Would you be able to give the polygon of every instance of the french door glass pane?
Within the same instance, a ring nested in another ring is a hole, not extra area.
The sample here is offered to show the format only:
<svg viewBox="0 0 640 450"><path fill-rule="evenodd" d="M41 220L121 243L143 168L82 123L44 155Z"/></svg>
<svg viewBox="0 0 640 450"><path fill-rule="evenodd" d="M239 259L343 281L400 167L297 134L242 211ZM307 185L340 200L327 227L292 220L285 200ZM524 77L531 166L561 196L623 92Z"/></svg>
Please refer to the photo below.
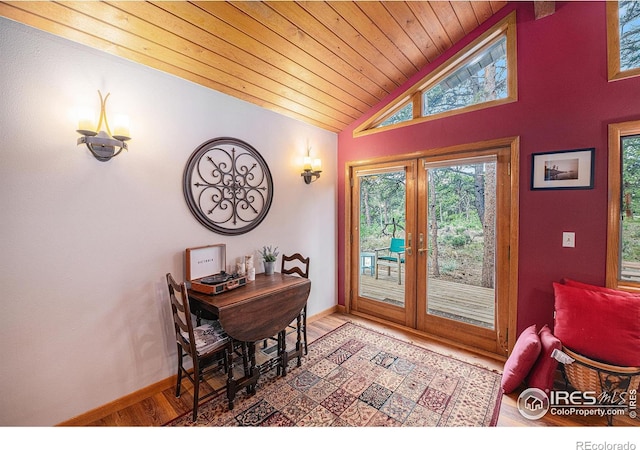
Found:
<svg viewBox="0 0 640 450"><path fill-rule="evenodd" d="M428 167L427 231L428 255L427 284L427 314L491 329L495 329L495 247L496 225L495 215L496 207L496 159L486 160L461 161Z"/></svg>
<svg viewBox="0 0 640 450"><path fill-rule="evenodd" d="M360 191L359 218L359 250L360 254L359 281L359 296L398 306L404 307L405 299L404 244L406 217L406 176L404 168L375 173L369 172L358 175Z"/></svg>
<svg viewBox="0 0 640 450"><path fill-rule="evenodd" d="M640 135L622 137L621 151L622 155L622 177L621 184L622 195L620 237L620 279L627 281L640 281Z"/></svg>

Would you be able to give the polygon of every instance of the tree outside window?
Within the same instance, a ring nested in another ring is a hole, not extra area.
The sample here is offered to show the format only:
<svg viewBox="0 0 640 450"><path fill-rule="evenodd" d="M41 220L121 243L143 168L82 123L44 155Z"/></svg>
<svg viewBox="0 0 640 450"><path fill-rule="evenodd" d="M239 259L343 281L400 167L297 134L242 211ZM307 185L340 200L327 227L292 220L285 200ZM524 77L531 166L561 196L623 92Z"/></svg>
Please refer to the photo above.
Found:
<svg viewBox="0 0 640 450"><path fill-rule="evenodd" d="M620 248L620 279L630 281L640 281L640 135L634 135L621 138L621 171L622 177L621 181Z"/></svg>
<svg viewBox="0 0 640 450"><path fill-rule="evenodd" d="M638 68L640 67L640 3L636 0L630 1L619 1L619 29L620 51L620 70L623 71Z"/></svg>

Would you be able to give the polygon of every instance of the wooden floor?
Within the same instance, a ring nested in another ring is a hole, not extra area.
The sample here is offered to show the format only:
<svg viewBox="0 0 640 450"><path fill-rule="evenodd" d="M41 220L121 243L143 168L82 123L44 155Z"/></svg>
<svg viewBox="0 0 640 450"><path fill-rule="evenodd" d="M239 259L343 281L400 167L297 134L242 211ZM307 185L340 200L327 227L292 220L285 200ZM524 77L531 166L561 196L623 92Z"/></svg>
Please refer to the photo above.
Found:
<svg viewBox="0 0 640 450"><path fill-rule="evenodd" d="M143 399L137 403L89 423L83 424L89 426L160 426L189 411L192 403L191 385L187 380L183 385L183 391L180 398L175 398L173 386ZM399 330L374 322L346 314L336 313L315 320L311 320L308 325L308 337L310 342L349 321L363 325L411 342L422 347L491 369L501 371L503 366L501 362L463 350L448 346ZM498 423L498 427L594 426L601 427L606 425L606 419L599 417L553 416L549 414L537 421L526 420L520 413L515 405L519 392L514 393L503 396ZM614 419L614 426L640 426L640 420L632 420L627 416Z"/></svg>
<svg viewBox="0 0 640 450"><path fill-rule="evenodd" d="M492 329L494 325L495 303L495 295L493 289L474 286L436 279L429 279L428 296L428 302L429 314L435 315L469 323L482 327ZM390 277L381 272L378 279L367 274L360 276L360 292L362 296L399 305L404 304L404 284L398 284L396 274L392 271Z"/></svg>

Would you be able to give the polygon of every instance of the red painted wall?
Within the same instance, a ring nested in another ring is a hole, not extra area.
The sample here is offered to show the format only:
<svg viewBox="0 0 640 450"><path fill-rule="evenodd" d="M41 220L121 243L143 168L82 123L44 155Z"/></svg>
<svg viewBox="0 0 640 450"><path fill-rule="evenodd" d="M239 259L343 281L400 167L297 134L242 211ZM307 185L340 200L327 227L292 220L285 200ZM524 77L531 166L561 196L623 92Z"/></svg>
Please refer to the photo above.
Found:
<svg viewBox="0 0 640 450"><path fill-rule="evenodd" d="M338 135L339 192L344 193L345 163L378 156L407 153L510 136L520 136L520 183L518 333L531 324L553 324L553 299L552 282L567 277L603 285L605 278L607 200L607 127L609 123L640 119L640 77L612 82L607 82L607 60L605 2L558 2L554 14L539 20L534 19L532 2L515 2L509 4L464 40L422 71L346 130ZM517 19L518 102L353 139L353 129L399 94L515 9ZM595 181L593 190L557 191L530 191L531 153L595 147ZM339 198L339 256L344 262L344 195ZM576 248L562 248L562 231L575 231ZM340 263L339 280L340 290L339 303L344 304L344 266Z"/></svg>

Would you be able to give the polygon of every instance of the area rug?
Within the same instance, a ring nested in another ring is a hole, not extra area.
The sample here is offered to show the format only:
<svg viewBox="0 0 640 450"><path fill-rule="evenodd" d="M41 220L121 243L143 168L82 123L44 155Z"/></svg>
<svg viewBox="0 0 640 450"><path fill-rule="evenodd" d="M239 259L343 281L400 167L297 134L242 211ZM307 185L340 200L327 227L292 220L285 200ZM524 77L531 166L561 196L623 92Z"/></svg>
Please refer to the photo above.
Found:
<svg viewBox="0 0 640 450"><path fill-rule="evenodd" d="M256 427L297 426L367 427L390 426L421 427L466 427L495 426L500 408L501 393L499 373L436 353L352 323L347 323L311 343L299 369L293 361L286 376L282 378L270 373L261 377L255 395L249 396L243 391L237 395L234 409L230 412L224 393L199 406L198 421L192 422L190 412L170 422L168 426L220 426L225 427L248 426Z"/></svg>

